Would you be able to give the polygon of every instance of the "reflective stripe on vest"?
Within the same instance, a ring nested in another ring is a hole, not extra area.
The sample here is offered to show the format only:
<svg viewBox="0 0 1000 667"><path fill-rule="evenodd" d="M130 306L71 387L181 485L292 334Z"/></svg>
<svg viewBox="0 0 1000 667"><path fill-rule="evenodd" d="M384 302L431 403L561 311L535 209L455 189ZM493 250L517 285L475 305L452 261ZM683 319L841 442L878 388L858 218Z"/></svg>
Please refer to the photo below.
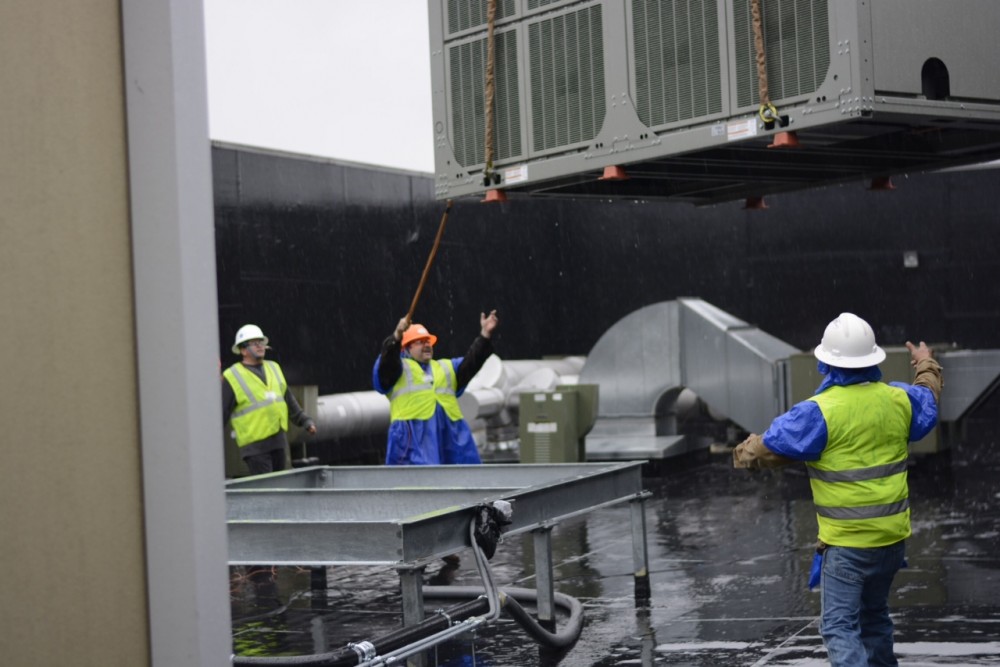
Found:
<svg viewBox="0 0 1000 667"><path fill-rule="evenodd" d="M905 539L911 534L906 467L911 408L906 391L878 382L843 387L835 386L811 398L820 408L827 426L828 441L820 459L807 465L819 526L819 538L827 544L859 548L883 546Z"/></svg>
<svg viewBox="0 0 1000 667"><path fill-rule="evenodd" d="M266 384L255 374L240 363L235 364L224 372L224 376L230 384L236 397L237 405L231 416L231 423L238 446L242 447L264 439L288 428L288 409L284 399L287 384L280 368L277 363L265 360L263 364Z"/></svg>
<svg viewBox="0 0 1000 667"><path fill-rule="evenodd" d="M456 398L457 380L453 365L450 359L440 361L432 359L428 364L429 374L416 360L405 358L402 361L403 372L389 393L391 421L426 420L432 417L438 404L442 406L449 418L453 421L459 420L463 417Z"/></svg>

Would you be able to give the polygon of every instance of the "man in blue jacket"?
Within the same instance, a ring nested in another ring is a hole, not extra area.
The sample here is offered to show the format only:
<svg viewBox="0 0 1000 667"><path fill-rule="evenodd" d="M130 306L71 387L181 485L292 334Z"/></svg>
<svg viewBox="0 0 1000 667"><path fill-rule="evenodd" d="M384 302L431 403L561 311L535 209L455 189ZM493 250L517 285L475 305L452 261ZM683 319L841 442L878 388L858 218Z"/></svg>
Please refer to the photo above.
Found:
<svg viewBox="0 0 1000 667"><path fill-rule="evenodd" d="M893 624L889 616L888 597L892 581L905 559L905 540L911 533L907 477L908 443L925 437L937 424L938 402L942 385L941 368L926 345L906 343L916 375L913 384L881 382L880 364L886 356L867 321L845 312L829 324L814 354L824 378L814 395L775 419L763 435L752 434L733 450L734 468L771 468L799 461L806 463L819 526L817 551L822 557L821 574L822 616L820 629L832 667L898 665L893 652Z"/></svg>
<svg viewBox="0 0 1000 667"><path fill-rule="evenodd" d="M477 464L481 462L472 434L460 411L457 399L493 351L491 337L498 324L495 310L480 318L481 331L464 357L439 360L434 359L434 346L438 340L423 325L410 323L405 317L400 320L393 334L384 340L382 350L373 367L373 385L375 390L388 396L390 403L390 422L386 460L386 465Z"/></svg>

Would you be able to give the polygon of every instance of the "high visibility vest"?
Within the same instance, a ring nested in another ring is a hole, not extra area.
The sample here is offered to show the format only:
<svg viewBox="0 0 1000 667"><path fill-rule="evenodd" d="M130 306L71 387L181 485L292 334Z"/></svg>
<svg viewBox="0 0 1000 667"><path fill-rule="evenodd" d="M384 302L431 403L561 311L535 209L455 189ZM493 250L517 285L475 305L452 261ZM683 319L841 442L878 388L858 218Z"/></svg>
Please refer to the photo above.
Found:
<svg viewBox="0 0 1000 667"><path fill-rule="evenodd" d="M441 405L450 419L455 422L463 418L456 396L457 380L454 368L450 358L439 361L433 358L428 365L429 372L413 359L403 358L402 363L403 371L388 395L390 402L390 421L427 420L433 416L437 405Z"/></svg>
<svg viewBox="0 0 1000 667"><path fill-rule="evenodd" d="M266 385L257 375L238 362L222 373L231 386L236 397L237 405L231 416L231 423L237 445L241 447L257 442L277 433L288 429L288 407L284 400L287 384L279 365L272 361L265 360L263 364L266 380Z"/></svg>
<svg viewBox="0 0 1000 667"><path fill-rule="evenodd" d="M906 391L880 382L844 386L834 386L809 399L818 404L827 426L828 442L818 461L806 462L819 526L819 539L829 545L864 548L884 546L898 542L911 534L907 476L908 443L911 419L911 407Z"/></svg>

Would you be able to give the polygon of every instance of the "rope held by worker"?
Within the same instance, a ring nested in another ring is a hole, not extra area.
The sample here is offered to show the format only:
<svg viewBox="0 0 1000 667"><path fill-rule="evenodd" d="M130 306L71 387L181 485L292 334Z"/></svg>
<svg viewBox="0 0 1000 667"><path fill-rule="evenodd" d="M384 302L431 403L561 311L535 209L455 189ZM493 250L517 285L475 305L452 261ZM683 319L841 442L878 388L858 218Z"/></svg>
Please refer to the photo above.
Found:
<svg viewBox="0 0 1000 667"><path fill-rule="evenodd" d="M406 322L410 323L418 301L423 289L432 264L441 240L450 210L452 205L452 201L448 199L431 251L429 255L417 288L406 316Z"/></svg>

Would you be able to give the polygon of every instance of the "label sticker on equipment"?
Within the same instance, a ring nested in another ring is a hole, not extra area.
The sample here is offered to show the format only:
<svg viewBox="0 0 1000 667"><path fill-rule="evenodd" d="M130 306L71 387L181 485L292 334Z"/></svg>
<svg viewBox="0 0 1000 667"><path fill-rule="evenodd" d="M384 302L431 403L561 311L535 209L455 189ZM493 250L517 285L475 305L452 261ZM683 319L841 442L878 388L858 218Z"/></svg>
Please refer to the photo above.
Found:
<svg viewBox="0 0 1000 667"><path fill-rule="evenodd" d="M553 433L557 432L557 423L553 422L546 422L542 423L534 422L530 422L527 426L528 433Z"/></svg>
<svg viewBox="0 0 1000 667"><path fill-rule="evenodd" d="M504 169L503 184L508 185L512 185L518 183L523 182L528 180L528 165L521 165L519 166Z"/></svg>
<svg viewBox="0 0 1000 667"><path fill-rule="evenodd" d="M727 140L730 141L738 140L756 136L757 132L757 124L755 118L750 118L745 120L730 122L727 127Z"/></svg>

